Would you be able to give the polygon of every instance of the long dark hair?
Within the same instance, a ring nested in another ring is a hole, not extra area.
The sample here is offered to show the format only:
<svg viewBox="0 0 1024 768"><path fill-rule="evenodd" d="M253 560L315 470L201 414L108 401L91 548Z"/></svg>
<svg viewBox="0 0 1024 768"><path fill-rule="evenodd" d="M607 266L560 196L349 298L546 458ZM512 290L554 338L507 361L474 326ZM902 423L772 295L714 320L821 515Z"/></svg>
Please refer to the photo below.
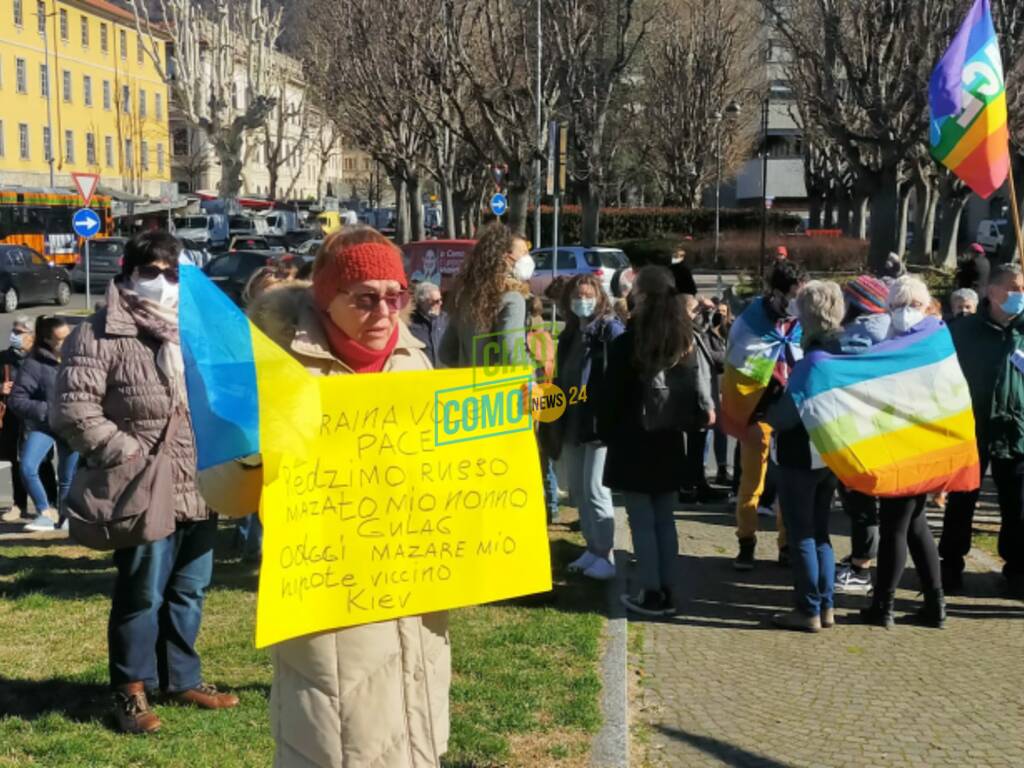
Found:
<svg viewBox="0 0 1024 768"><path fill-rule="evenodd" d="M451 303L455 314L462 318L471 320L477 330L489 330L498 314L509 277L509 270L506 258L513 250L516 237L504 224L494 223L484 228L473 250L466 256L463 264L454 281Z"/></svg>
<svg viewBox="0 0 1024 768"><path fill-rule="evenodd" d="M659 266L646 266L639 271L630 295L635 297L635 305L630 322L634 337L634 366L645 377L652 377L660 371L671 368L693 350L693 335L692 322L676 290L673 274L666 268Z"/></svg>
<svg viewBox="0 0 1024 768"><path fill-rule="evenodd" d="M54 334L56 330L67 326L67 322L62 318L52 315L47 315L37 318L35 329L36 337L36 345L49 351L55 353L53 341Z"/></svg>

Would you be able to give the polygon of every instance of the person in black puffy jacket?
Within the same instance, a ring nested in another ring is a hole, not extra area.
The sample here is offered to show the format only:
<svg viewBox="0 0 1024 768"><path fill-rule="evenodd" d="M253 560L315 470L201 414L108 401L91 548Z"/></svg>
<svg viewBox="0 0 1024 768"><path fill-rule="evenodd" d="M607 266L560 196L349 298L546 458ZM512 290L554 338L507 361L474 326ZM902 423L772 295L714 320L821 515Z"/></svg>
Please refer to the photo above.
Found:
<svg viewBox="0 0 1024 768"><path fill-rule="evenodd" d="M53 435L48 424L49 406L54 394L62 344L71 331L65 321L52 315L38 318L36 325L36 342L30 355L21 366L8 399L8 408L22 423L22 437L19 459L22 480L36 510L37 517L24 528L29 531L51 531L58 527L66 527L63 505L77 466L78 455L61 440ZM58 456L59 498L51 500L40 477L40 467L56 446Z"/></svg>

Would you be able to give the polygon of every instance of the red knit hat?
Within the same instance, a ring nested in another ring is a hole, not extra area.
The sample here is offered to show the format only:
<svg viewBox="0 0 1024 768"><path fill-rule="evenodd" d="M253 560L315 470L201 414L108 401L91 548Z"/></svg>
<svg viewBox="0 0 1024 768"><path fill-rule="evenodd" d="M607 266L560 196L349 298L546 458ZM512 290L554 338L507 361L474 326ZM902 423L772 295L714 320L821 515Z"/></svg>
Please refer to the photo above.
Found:
<svg viewBox="0 0 1024 768"><path fill-rule="evenodd" d="M326 258L313 277L313 289L317 304L325 311L338 294L344 284L348 283L372 280L395 280L405 289L408 284L400 251L394 245L374 242L365 242L345 247Z"/></svg>

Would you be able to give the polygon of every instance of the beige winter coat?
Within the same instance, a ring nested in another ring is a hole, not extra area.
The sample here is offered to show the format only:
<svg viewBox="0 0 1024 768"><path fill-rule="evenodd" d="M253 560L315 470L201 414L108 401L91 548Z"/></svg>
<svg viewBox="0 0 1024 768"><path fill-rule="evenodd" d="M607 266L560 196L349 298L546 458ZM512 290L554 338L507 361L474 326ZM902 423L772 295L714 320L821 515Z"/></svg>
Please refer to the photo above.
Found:
<svg viewBox="0 0 1024 768"><path fill-rule="evenodd" d="M445 612L334 631L283 642L273 648L274 679L271 700L272 731L276 742L275 766L282 768L434 768L446 750L449 728L450 652ZM275 289L259 297L249 310L253 322L317 376L352 373L331 354L309 288L292 286ZM231 515L252 511L262 482L261 471L234 462L204 474L203 491L213 508ZM402 325L398 344L384 371L422 370L431 368L420 343Z"/></svg>
<svg viewBox="0 0 1024 768"><path fill-rule="evenodd" d="M91 466L105 468L120 464L132 457L149 452L160 438L169 420L172 400L166 378L157 368L156 355L161 342L142 333L121 301L118 286L112 282L107 291L105 307L80 324L65 341L57 381L55 399L49 410L50 426ZM196 488L196 453L190 418L181 419L170 453L174 466L177 520L183 522L207 519L210 512Z"/></svg>

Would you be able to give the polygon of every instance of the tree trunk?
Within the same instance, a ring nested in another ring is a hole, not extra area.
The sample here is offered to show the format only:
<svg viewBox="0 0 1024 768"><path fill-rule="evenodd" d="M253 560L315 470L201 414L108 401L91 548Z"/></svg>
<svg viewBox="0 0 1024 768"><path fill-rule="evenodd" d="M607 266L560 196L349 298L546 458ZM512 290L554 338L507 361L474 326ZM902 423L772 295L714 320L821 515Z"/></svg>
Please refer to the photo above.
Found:
<svg viewBox="0 0 1024 768"><path fill-rule="evenodd" d="M422 198L422 181L418 174L410 174L407 184L408 202L410 217L410 233L413 241L425 240L424 209Z"/></svg>
<svg viewBox="0 0 1024 768"><path fill-rule="evenodd" d="M822 229L822 199L820 195L816 194L809 199L809 228L813 230Z"/></svg>
<svg viewBox="0 0 1024 768"><path fill-rule="evenodd" d="M852 201L848 195L844 194L838 201L836 226L843 231L844 234L851 237L854 235L853 223L853 213L851 205Z"/></svg>
<svg viewBox="0 0 1024 768"><path fill-rule="evenodd" d="M1019 262L1021 257L1018 251L1017 236L1012 211L1009 216L1009 222L1003 242L996 255L997 262L1006 263L1013 261ZM1012 170L1015 179L1024 179L1024 155L1015 154L1012 159ZM1018 187L1018 200L1011 201L1011 205L1016 204L1019 212L1024 198L1024 183Z"/></svg>
<svg viewBox="0 0 1024 768"><path fill-rule="evenodd" d="M863 240L867 240L867 211L869 199L866 195L853 198L851 209L851 227L850 232L851 236Z"/></svg>
<svg viewBox="0 0 1024 768"><path fill-rule="evenodd" d="M899 187L897 245L897 251L902 261L906 262L906 244L909 228L910 197L913 190L912 186L905 183Z"/></svg>
<svg viewBox="0 0 1024 768"><path fill-rule="evenodd" d="M397 245L403 245L410 242L410 228L407 189L405 176L393 175L391 180L395 198L396 215L395 230Z"/></svg>
<svg viewBox="0 0 1024 768"><path fill-rule="evenodd" d="M520 236L525 237L527 233L528 211L530 193L529 184L518 180L514 183L510 183L508 189L508 211L504 218L511 231Z"/></svg>
<svg viewBox="0 0 1024 768"><path fill-rule="evenodd" d="M878 182L875 192L870 198L871 232L869 255L869 268L876 270L883 266L889 254L898 251L897 234L898 230L899 196L896 163L883 167L878 176Z"/></svg>
<svg viewBox="0 0 1024 768"><path fill-rule="evenodd" d="M927 233L929 216L934 214L932 203L934 195L933 194L932 185L919 181L914 185L915 199L915 237L908 262L920 265L930 264L931 250L931 236Z"/></svg>
<svg viewBox="0 0 1024 768"><path fill-rule="evenodd" d="M581 231L581 244L587 246L595 246L599 244L600 230L600 218L601 198L600 191L592 181L587 181L582 186L580 195L582 212Z"/></svg>
<svg viewBox="0 0 1024 768"><path fill-rule="evenodd" d="M963 213L967 205L969 197L964 193L963 195L944 195L941 203L942 213L939 234L939 249L937 253L933 254L934 266L941 268L952 269L956 267L958 252L959 231Z"/></svg>
<svg viewBox="0 0 1024 768"><path fill-rule="evenodd" d="M833 196L830 194L826 194L824 200L823 225L825 229L831 229L834 227L835 217L835 208Z"/></svg>
<svg viewBox="0 0 1024 768"><path fill-rule="evenodd" d="M450 172L445 172L441 178L441 197L443 217L443 225L446 237L453 238L457 237L457 215L453 190L454 186Z"/></svg>

